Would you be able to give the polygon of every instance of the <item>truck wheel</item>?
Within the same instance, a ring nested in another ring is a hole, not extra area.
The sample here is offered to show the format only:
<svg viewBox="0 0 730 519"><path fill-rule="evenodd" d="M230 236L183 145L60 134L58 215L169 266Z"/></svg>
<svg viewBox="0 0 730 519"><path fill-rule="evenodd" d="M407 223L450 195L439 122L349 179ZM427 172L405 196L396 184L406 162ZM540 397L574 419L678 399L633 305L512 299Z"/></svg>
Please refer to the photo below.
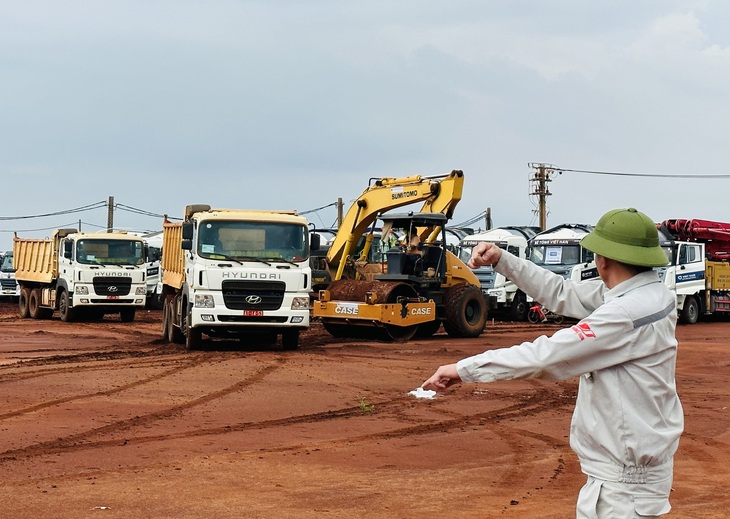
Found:
<svg viewBox="0 0 730 519"><path fill-rule="evenodd" d="M30 318L35 319L41 319L43 314L42 310L40 306L40 289L31 289L28 301L28 311Z"/></svg>
<svg viewBox="0 0 730 519"><path fill-rule="evenodd" d="M61 290L59 296L59 311L61 320L65 322L72 322L74 317L74 312L70 305L69 296L67 290Z"/></svg>
<svg viewBox="0 0 730 519"><path fill-rule="evenodd" d="M169 342L177 344L185 344L185 337L179 327L175 326L175 322L174 299L171 299L166 303L168 319L167 324L167 334Z"/></svg>
<svg viewBox="0 0 730 519"><path fill-rule="evenodd" d="M477 337L483 332L486 325L487 317L486 301L480 288L472 285L457 285L446 290L444 301L445 305L445 312L444 327L449 336L456 338L472 338Z"/></svg>
<svg viewBox="0 0 730 519"><path fill-rule="evenodd" d="M185 350L191 351L200 349L202 342L202 333L200 328L195 328L189 327L189 323L191 319L190 311L188 312L185 318L184 326L185 332Z"/></svg>
<svg viewBox="0 0 730 519"><path fill-rule="evenodd" d="M123 322L133 322L135 318L135 308L124 308L120 310L120 320Z"/></svg>
<svg viewBox="0 0 730 519"><path fill-rule="evenodd" d="M688 296L685 300L683 308L681 312L680 319L682 323L689 324L696 324L699 318L699 306L696 298L692 296Z"/></svg>
<svg viewBox="0 0 730 519"><path fill-rule="evenodd" d="M510 307L510 312L513 320L518 321L526 321L529 309L529 306L526 299L526 295L521 291L518 290L515 294Z"/></svg>
<svg viewBox="0 0 730 519"><path fill-rule="evenodd" d="M31 289L27 287L22 287L20 292L19 301L19 312L21 318L30 318L29 307L29 301Z"/></svg>
<svg viewBox="0 0 730 519"><path fill-rule="evenodd" d="M162 321L161 336L162 340L168 342L172 342L172 340L168 333L169 310L167 304L163 304L162 311Z"/></svg>
<svg viewBox="0 0 730 519"><path fill-rule="evenodd" d="M286 330L282 332L282 349L287 351L296 350L299 345L299 330Z"/></svg>

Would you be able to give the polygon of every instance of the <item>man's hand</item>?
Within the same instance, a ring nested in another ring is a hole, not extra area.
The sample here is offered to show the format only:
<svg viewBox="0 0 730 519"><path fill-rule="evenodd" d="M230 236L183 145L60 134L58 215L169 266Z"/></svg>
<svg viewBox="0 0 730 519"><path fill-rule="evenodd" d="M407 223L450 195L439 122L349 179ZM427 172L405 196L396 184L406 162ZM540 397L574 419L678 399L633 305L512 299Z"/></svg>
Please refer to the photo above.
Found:
<svg viewBox="0 0 730 519"><path fill-rule="evenodd" d="M434 374L420 386L424 389L441 390L461 381L456 368L456 364L450 364L448 365L440 366Z"/></svg>
<svg viewBox="0 0 730 519"><path fill-rule="evenodd" d="M488 266L497 264L502 255L502 249L492 243L480 242L473 249L471 258L466 264L471 268L475 268L483 266Z"/></svg>

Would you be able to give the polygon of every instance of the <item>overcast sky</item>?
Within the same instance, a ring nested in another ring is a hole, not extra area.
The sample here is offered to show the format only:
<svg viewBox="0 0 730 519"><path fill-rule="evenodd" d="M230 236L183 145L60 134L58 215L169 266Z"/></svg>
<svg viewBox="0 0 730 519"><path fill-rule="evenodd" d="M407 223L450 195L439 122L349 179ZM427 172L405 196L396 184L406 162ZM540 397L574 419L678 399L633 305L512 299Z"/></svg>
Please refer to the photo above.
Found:
<svg viewBox="0 0 730 519"><path fill-rule="evenodd" d="M0 0L0 249L12 248L12 233L37 238L81 220L84 231L106 226L106 208L59 216L18 220L14 217L53 213L108 200L153 213L181 216L185 204L206 203L215 207L312 210L343 198L347 206L366 188L371 177L433 176L460 169L465 173L465 192L451 223L463 223L490 207L495 226L537 224L528 163L545 162L564 169L666 175L730 175L730 150L727 127L730 114L730 3L725 0L551 0L406 0L242 0L236 1ZM635 206L657 221L669 218L700 218L730 221L730 178L642 178L566 172L551 179L548 223L593 223L609 208ZM162 219L116 209L114 226L136 230L160 230ZM332 207L306 215L317 226L334 224L336 213Z"/></svg>

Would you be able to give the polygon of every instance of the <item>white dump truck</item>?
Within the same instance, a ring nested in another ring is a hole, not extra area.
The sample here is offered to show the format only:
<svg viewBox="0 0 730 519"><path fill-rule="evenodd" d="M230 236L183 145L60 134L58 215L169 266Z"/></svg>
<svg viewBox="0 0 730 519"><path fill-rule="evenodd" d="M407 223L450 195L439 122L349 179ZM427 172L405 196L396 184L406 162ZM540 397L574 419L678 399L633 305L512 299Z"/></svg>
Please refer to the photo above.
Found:
<svg viewBox="0 0 730 519"><path fill-rule="evenodd" d="M526 320L529 309L526 295L511 281L503 275L496 272L491 265L474 269L473 270L480 282L482 291L487 299L489 310L507 311L512 319L520 321ZM528 242L538 233L539 228L528 226L504 226L465 236L459 243L459 257L466 263L471 257L473 248L480 242L492 243L518 257L527 259Z"/></svg>
<svg viewBox="0 0 730 519"><path fill-rule="evenodd" d="M274 342L280 334L282 349L294 349L298 347L300 332L308 328L310 315L309 304L312 276L309 260L310 243L307 219L293 211L268 211L213 209L207 205L188 205L185 210L183 222L170 222L166 216L163 226L162 264L163 278L163 338L171 342L185 344L186 349L192 350L201 348L203 333L209 337L260 338L267 342ZM312 234L312 248L318 248L318 235Z"/></svg>
<svg viewBox="0 0 730 519"><path fill-rule="evenodd" d="M13 252L8 250L2 257L0 261L0 298L8 298L17 301L20 295L20 289L15 276L15 270L13 264Z"/></svg>
<svg viewBox="0 0 730 519"><path fill-rule="evenodd" d="M19 309L21 317L40 319L50 318L55 310L59 311L61 320L68 321L85 318L94 319L102 318L105 314L118 313L123 322L134 321L136 309L144 308L146 296L146 274L144 266L145 248L142 238L121 232L86 233L71 229L57 229L49 239L25 239L14 236L13 257L16 279L20 286Z"/></svg>

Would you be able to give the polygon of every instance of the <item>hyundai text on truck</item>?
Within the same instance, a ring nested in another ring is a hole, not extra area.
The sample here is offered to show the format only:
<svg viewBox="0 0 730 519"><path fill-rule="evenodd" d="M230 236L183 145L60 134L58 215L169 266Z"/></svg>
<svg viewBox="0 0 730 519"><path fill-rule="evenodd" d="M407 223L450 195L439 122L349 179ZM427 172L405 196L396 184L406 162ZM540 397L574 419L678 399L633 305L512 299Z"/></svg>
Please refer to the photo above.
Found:
<svg viewBox="0 0 730 519"><path fill-rule="evenodd" d="M20 287L19 311L22 318L46 319L51 317L54 311L59 310L61 321L70 321L87 318L92 319L102 318L105 314L118 313L122 322L134 321L136 310L144 308L146 295L146 286L144 262L145 252L144 241L138 237L121 232L115 233L89 233L79 232L75 229L57 229L49 239L27 239L14 236L13 257L16 279Z"/></svg>
<svg viewBox="0 0 730 519"><path fill-rule="evenodd" d="M310 247L307 219L293 211L268 211L213 209L205 204L186 206L183 222L171 222L166 216L163 225L162 266L163 276L163 337L170 342L184 344L189 351L202 347L202 336L246 339L255 338L274 343L279 335L283 349L296 349L299 343L299 333L309 327L309 295L312 279L309 261ZM318 248L317 238L312 237L312 248Z"/></svg>
<svg viewBox="0 0 730 519"><path fill-rule="evenodd" d="M697 219L669 219L658 224L662 245L667 253L669 261L667 267L659 269L666 286L676 293L678 316L681 323L694 324L703 316L719 314L730 316L730 223L719 222Z"/></svg>

